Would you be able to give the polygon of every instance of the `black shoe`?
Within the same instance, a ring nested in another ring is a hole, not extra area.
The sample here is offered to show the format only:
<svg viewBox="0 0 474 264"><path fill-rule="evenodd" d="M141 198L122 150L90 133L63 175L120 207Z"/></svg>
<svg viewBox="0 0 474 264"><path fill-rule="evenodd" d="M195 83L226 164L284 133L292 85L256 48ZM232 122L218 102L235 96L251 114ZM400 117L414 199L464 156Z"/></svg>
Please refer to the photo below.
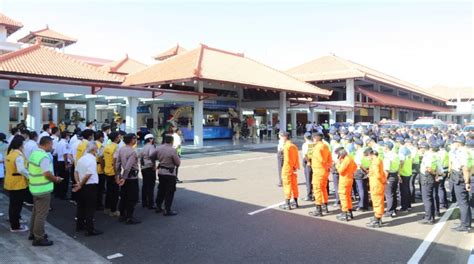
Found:
<svg viewBox="0 0 474 264"><path fill-rule="evenodd" d="M148 206L147 208L150 210L155 210L158 208L155 206Z"/></svg>
<svg viewBox="0 0 474 264"><path fill-rule="evenodd" d="M340 214L336 216L336 219L342 221L349 221L347 217L347 214L344 212L340 213Z"/></svg>
<svg viewBox="0 0 474 264"><path fill-rule="evenodd" d="M51 246L53 245L53 241L48 240L47 238L45 238L38 240L34 240L32 243L33 246Z"/></svg>
<svg viewBox="0 0 474 264"><path fill-rule="evenodd" d="M393 212L392 211L390 215L392 218L397 217L397 213L394 211Z"/></svg>
<svg viewBox="0 0 474 264"><path fill-rule="evenodd" d="M30 241L34 240L34 235L33 234L29 234L28 240L32 240ZM44 238L47 239L48 237L48 235L46 234L44 234Z"/></svg>
<svg viewBox="0 0 474 264"><path fill-rule="evenodd" d="M95 230L95 229L91 231L88 231L84 234L87 236L95 236L103 234L103 232L98 230Z"/></svg>
<svg viewBox="0 0 474 264"><path fill-rule="evenodd" d="M165 216L174 216L178 214L177 211L169 210L164 210L166 211L162 214Z"/></svg>
<svg viewBox="0 0 474 264"><path fill-rule="evenodd" d="M370 222L366 224L367 227L372 228L380 228L382 225L382 223L380 219L375 219L375 220Z"/></svg>
<svg viewBox="0 0 474 264"><path fill-rule="evenodd" d="M420 224L427 225L433 225L434 223L434 221L433 220L423 219L417 222Z"/></svg>
<svg viewBox="0 0 474 264"><path fill-rule="evenodd" d="M126 220L125 223L125 224L130 225L140 224L142 222L139 220L134 218L130 218Z"/></svg>
<svg viewBox="0 0 474 264"><path fill-rule="evenodd" d="M308 214L315 217L321 217L323 216L322 209L320 205L316 205L316 207L314 211L310 211Z"/></svg>
<svg viewBox="0 0 474 264"><path fill-rule="evenodd" d="M452 230L452 231L459 232L466 232L468 233L471 229L470 227L460 226L458 227L457 228Z"/></svg>
<svg viewBox="0 0 474 264"><path fill-rule="evenodd" d="M440 212L436 212L435 215L436 217L440 217L441 215L441 213Z"/></svg>
<svg viewBox="0 0 474 264"><path fill-rule="evenodd" d="M176 183L183 183L183 181L182 181L178 179L177 178Z"/></svg>
<svg viewBox="0 0 474 264"><path fill-rule="evenodd" d="M348 216L350 219L351 220L355 219L354 218L352 209L349 209Z"/></svg>
<svg viewBox="0 0 474 264"><path fill-rule="evenodd" d="M326 214L329 214L328 204L326 202L322 207L322 208Z"/></svg>
<svg viewBox="0 0 474 264"><path fill-rule="evenodd" d="M297 198L294 198L294 199L291 205L294 206L295 209L299 208L299 206Z"/></svg>
<svg viewBox="0 0 474 264"><path fill-rule="evenodd" d="M155 213L162 213L163 211L164 210L160 207L158 207L157 209L156 207Z"/></svg>

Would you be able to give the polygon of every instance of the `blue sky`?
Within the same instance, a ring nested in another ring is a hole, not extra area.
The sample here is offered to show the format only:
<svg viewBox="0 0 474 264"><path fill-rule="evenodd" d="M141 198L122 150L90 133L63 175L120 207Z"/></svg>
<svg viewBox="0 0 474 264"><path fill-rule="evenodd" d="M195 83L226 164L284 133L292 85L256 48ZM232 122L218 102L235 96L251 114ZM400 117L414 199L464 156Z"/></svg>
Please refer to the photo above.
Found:
<svg viewBox="0 0 474 264"><path fill-rule="evenodd" d="M247 56L279 69L284 70L316 58L332 53L376 69L427 88L434 84L474 86L473 3L468 1L454 2L402 1L398 2L376 1L365 2L355 1L205 1L114 1L110 0L96 1L58 0L52 1L0 0L0 12L23 22L24 28L10 37L10 40L16 40L24 36L28 31L41 29L47 24L53 29L80 40L73 46L66 48L66 52L113 59L122 58L126 52L132 57L149 64L153 62L150 57L178 43L189 49L196 47L199 43L236 52L243 52Z"/></svg>

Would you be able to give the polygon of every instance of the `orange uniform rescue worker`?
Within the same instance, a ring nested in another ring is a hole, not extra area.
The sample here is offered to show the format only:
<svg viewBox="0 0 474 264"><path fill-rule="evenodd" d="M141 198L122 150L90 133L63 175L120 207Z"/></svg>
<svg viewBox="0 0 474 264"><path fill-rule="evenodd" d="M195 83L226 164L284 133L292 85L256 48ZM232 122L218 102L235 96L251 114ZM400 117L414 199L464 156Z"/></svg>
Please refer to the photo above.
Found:
<svg viewBox="0 0 474 264"><path fill-rule="evenodd" d="M377 228L381 227L382 223L381 219L384 213L384 199L385 185L387 181L384 170L383 163L378 157L378 152L372 149L368 149L365 151L370 151L371 164L369 168L369 178L370 192L373 206L374 216L371 220L367 225L368 227Z"/></svg>
<svg viewBox="0 0 474 264"><path fill-rule="evenodd" d="M308 212L311 216L323 216L323 204L326 213L329 213L328 206L328 193L327 188L329 172L332 165L332 160L331 153L329 149L328 145L323 142L323 136L320 132L313 135L313 141L316 145L314 147L311 160L311 165L313 173L312 181L316 207L315 211Z"/></svg>
<svg viewBox="0 0 474 264"><path fill-rule="evenodd" d="M341 204L341 208L342 212L336 219L343 221L348 221L353 219L352 208L352 188L354 180L354 174L357 169L357 165L353 159L353 158L349 156L346 150L342 146L335 151L338 155L338 160L336 164L336 168L339 174L339 178L338 191Z"/></svg>
<svg viewBox="0 0 474 264"><path fill-rule="evenodd" d="M285 203L279 207L285 210L291 210L290 200L293 196L295 208L298 208L298 201L297 201L299 193L298 192L297 176L296 171L300 168L298 150L297 146L292 143L288 138L288 133L284 131L280 131L279 134L280 138L283 142L283 153L282 180L283 188L285 196Z"/></svg>

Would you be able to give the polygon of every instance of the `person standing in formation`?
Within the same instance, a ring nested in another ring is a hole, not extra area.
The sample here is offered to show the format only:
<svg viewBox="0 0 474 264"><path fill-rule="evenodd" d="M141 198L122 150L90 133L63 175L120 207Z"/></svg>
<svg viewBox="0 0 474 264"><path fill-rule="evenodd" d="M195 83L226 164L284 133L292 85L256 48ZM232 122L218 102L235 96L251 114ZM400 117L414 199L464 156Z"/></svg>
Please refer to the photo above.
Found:
<svg viewBox="0 0 474 264"><path fill-rule="evenodd" d="M298 203L299 189L298 191L297 176L296 172L300 167L298 153L298 149L289 139L289 133L280 130L279 136L283 141L283 156L282 177L283 189L285 197L285 203L279 207L285 210L291 210L292 208L290 203L290 199L293 198L295 208L299 207Z"/></svg>
<svg viewBox="0 0 474 264"><path fill-rule="evenodd" d="M154 152L156 148L155 145L154 137L151 133L144 136L145 144L142 150L139 157L140 159L142 176L143 180L142 187L142 208L155 209L157 208L154 205L154 191L156 179L156 160L152 159L151 157Z"/></svg>

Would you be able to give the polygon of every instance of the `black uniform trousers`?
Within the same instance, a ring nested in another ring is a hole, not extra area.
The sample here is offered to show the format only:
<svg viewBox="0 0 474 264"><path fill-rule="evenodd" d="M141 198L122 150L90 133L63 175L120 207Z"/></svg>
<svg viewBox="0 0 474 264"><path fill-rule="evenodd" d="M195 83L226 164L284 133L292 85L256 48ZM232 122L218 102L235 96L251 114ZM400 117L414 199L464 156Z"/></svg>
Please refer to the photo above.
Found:
<svg viewBox="0 0 474 264"><path fill-rule="evenodd" d="M139 196L139 188L138 179L126 179L124 184L120 187L120 201L119 205L120 215L126 219L132 219L136 203L138 202Z"/></svg>
<svg viewBox="0 0 474 264"><path fill-rule="evenodd" d="M303 158L303 163L306 185L307 194L307 198L309 198L313 197L313 193L312 176L312 167L307 165L307 161L304 159Z"/></svg>
<svg viewBox="0 0 474 264"><path fill-rule="evenodd" d="M447 209L448 207L447 192L445 187L446 177L446 173L442 176L444 177L440 177L438 188L439 202L441 206Z"/></svg>
<svg viewBox="0 0 474 264"><path fill-rule="evenodd" d="M400 183L400 192L401 208L402 210L406 210L409 208L411 208L411 204L412 200L411 193L410 185L411 181L411 176L401 176L402 181Z"/></svg>
<svg viewBox="0 0 474 264"><path fill-rule="evenodd" d="M416 188L415 186L417 177L419 176L419 172L420 164L413 164L412 167L412 176L410 179L410 184L411 198L411 202L414 203L415 203ZM421 192L421 183L419 183L420 190Z"/></svg>
<svg viewBox="0 0 474 264"><path fill-rule="evenodd" d="M73 166L70 168L71 181L73 186L77 184L75 177L74 178L75 165L71 165ZM71 200L76 201L77 203L78 197L79 194L76 192L72 192L71 195Z"/></svg>
<svg viewBox="0 0 474 264"><path fill-rule="evenodd" d="M96 208L97 184L85 184L79 191L77 195L77 199L76 216L77 218L76 229L81 229L85 228L86 232L90 232L94 230L94 225L93 221L94 215Z"/></svg>
<svg viewBox="0 0 474 264"><path fill-rule="evenodd" d="M359 195L359 199L358 206L359 208L368 209L369 204L368 189L368 178L356 178L355 180L357 188Z"/></svg>
<svg viewBox="0 0 474 264"><path fill-rule="evenodd" d="M422 199L424 206L425 215L424 219L434 221L435 215L435 211L434 190L435 186L434 185L434 181L433 176L430 175L420 174L420 180L422 185L421 188L422 195Z"/></svg>
<svg viewBox="0 0 474 264"><path fill-rule="evenodd" d="M106 191L105 208L110 209L112 213L113 212L117 211L117 206L119 195L119 187L115 180L115 176L107 176L106 174L106 186L107 190Z"/></svg>
<svg viewBox="0 0 474 264"><path fill-rule="evenodd" d="M465 182L461 173L459 172L452 172L455 173L459 173L458 178L463 180L457 181L455 182L451 180L452 183L454 187L454 190L460 211L460 217L461 225L465 227L471 227L472 222L472 218L471 214L472 214L469 201L469 194L465 187Z"/></svg>
<svg viewBox="0 0 474 264"><path fill-rule="evenodd" d="M69 186L70 178L70 176L69 169L66 169L65 164L67 164L63 161L58 161L57 169L56 171L58 176L60 176L64 180L59 183L55 183L55 193L56 197L62 199L66 199Z"/></svg>
<svg viewBox="0 0 474 264"><path fill-rule="evenodd" d="M9 197L9 218L11 229L18 229L20 228L20 224L21 212L24 200L28 191L28 187L24 189L18 190L12 190L8 191ZM22 176L13 176L16 177L24 177Z"/></svg>
<svg viewBox="0 0 474 264"><path fill-rule="evenodd" d="M387 209L386 211L391 213L396 212L397 205L397 201L398 179L398 173L396 172L394 173L390 173L388 174L387 185L385 189L385 197L387 205Z"/></svg>
<svg viewBox="0 0 474 264"><path fill-rule="evenodd" d="M158 174L159 181L157 198L156 200L157 208L162 208L163 200L164 202L166 211L170 211L171 209L175 191L176 191L176 177L171 175L162 175Z"/></svg>
<svg viewBox="0 0 474 264"><path fill-rule="evenodd" d="M141 170L143 179L141 193L142 202L142 206L145 207L151 208L153 207L154 199L154 191L156 179L156 173L154 169L152 168L146 168Z"/></svg>
<svg viewBox="0 0 474 264"><path fill-rule="evenodd" d="M98 174L98 178L97 193L96 208L100 208L104 206L104 201L105 183L106 179L104 178L106 177L105 174Z"/></svg>

